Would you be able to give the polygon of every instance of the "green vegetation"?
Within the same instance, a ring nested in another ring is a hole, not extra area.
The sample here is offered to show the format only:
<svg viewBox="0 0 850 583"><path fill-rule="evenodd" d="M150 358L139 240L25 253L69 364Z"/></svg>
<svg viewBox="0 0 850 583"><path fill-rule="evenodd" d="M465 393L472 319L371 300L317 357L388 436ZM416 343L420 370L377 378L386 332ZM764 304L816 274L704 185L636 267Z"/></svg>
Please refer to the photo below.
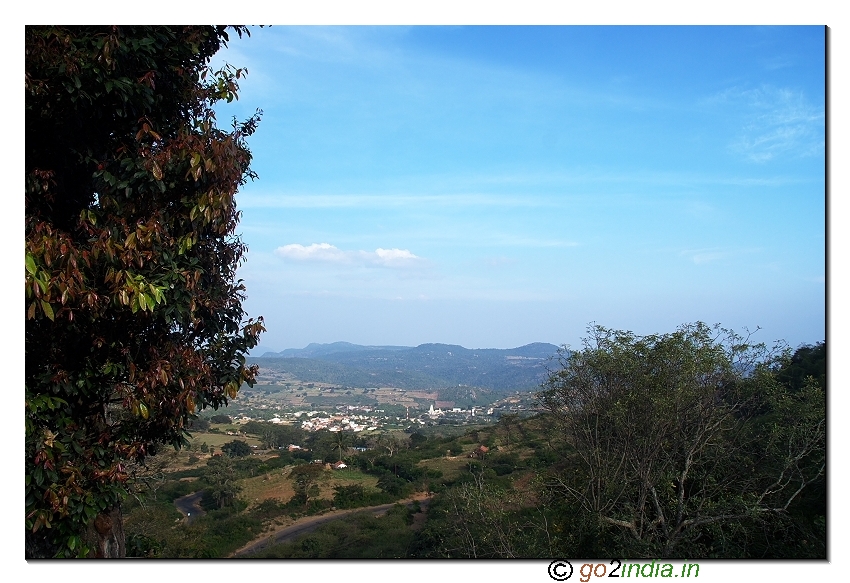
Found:
<svg viewBox="0 0 850 583"><path fill-rule="evenodd" d="M794 515L807 497L825 486L825 389L810 375L796 389L782 383L794 361L782 346L771 350L727 330L696 323L669 334L640 337L595 326L584 350L562 361L562 368L551 376L541 399L569 440L572 471L559 474L555 488L572 507L572 513L586 516L595 523L595 540L588 540L590 554L612 550L619 556L662 557L729 557L784 556L789 550L777 541L762 538L764 532L795 531L805 540L821 542L800 551L809 556L823 540L813 519L825 518L825 507L809 518Z"/></svg>
<svg viewBox="0 0 850 583"><path fill-rule="evenodd" d="M319 527L315 532L306 535L293 542L274 546L252 556L259 558L342 558L346 559L397 558L409 557L416 532L410 528L415 512L402 505L396 505L380 518L366 512L357 513Z"/></svg>
<svg viewBox="0 0 850 583"><path fill-rule="evenodd" d="M210 459L203 477L208 486L207 493L215 502L218 508L222 508L234 505L237 495L242 488L236 483L237 474L232 462L226 457L217 456Z"/></svg>
<svg viewBox="0 0 850 583"><path fill-rule="evenodd" d="M250 421L241 427L242 432L257 436L261 442L263 448L270 449L275 449L292 445L303 445L306 436L306 432L297 426L262 423L255 421Z"/></svg>
<svg viewBox="0 0 850 583"><path fill-rule="evenodd" d="M248 443L242 440L234 440L222 445L221 448L223 453L231 457L244 457L252 454L252 448Z"/></svg>
<svg viewBox="0 0 850 583"><path fill-rule="evenodd" d="M125 528L127 532L128 548L127 557L169 558L210 558L227 556L243 544L261 533L263 520L280 515L284 512L273 500L265 504L248 511L241 502L219 510L210 510L190 523L184 523L172 504L161 503L132 508L127 514Z"/></svg>

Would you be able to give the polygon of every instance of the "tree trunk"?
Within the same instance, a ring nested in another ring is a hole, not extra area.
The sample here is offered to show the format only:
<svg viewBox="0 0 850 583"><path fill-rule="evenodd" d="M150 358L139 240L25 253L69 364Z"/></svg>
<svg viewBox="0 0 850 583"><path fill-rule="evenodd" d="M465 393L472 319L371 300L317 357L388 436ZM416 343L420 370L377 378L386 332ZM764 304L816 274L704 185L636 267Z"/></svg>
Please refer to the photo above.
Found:
<svg viewBox="0 0 850 583"><path fill-rule="evenodd" d="M98 515L88 529L86 538L89 545L93 546L95 558L126 558L125 537L123 526L123 520L120 505L115 507Z"/></svg>

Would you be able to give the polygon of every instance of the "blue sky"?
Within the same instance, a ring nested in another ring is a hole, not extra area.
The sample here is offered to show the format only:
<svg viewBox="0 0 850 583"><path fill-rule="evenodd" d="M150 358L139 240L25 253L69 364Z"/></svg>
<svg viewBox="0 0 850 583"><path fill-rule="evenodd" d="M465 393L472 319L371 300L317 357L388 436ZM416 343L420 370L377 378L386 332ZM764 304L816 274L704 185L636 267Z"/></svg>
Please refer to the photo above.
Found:
<svg viewBox="0 0 850 583"><path fill-rule="evenodd" d="M754 338L768 342L782 338L793 346L825 339L824 29L820 26L776 27L269 27L235 40L215 60L249 69L237 103L220 108L219 119L244 118L260 107L265 114L250 143L259 180L245 186L236 201L244 214L239 229L250 250L239 273L248 288L248 314L265 318L267 331L257 352L342 340L364 344L454 343L470 347L511 347L537 341L578 346L589 322L646 333L671 331L679 324L700 320L739 329L762 327Z"/></svg>

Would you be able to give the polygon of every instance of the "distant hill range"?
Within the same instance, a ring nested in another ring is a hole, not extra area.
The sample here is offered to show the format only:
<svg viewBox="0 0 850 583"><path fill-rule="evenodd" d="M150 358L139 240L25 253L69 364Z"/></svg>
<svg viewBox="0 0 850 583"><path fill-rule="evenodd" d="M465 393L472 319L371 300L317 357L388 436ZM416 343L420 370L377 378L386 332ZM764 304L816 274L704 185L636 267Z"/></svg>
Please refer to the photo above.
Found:
<svg viewBox="0 0 850 583"><path fill-rule="evenodd" d="M458 345L438 344L425 344L415 347L393 346L365 346L342 342L328 344L311 344L302 349L288 349L281 352L268 352L261 356L247 359L263 368L291 374L300 381L330 383L351 387L395 387L409 389L439 389L462 386L488 389L499 392L533 390L538 389L559 349L555 344L535 343L511 349L468 349Z"/></svg>
<svg viewBox="0 0 850 583"><path fill-rule="evenodd" d="M262 358L320 358L331 354L338 353L392 350L410 350L412 347L402 346L366 346L354 344L346 342L333 342L335 343L324 344L312 343L302 349L297 349L291 348L277 353L271 352L267 352L262 355Z"/></svg>

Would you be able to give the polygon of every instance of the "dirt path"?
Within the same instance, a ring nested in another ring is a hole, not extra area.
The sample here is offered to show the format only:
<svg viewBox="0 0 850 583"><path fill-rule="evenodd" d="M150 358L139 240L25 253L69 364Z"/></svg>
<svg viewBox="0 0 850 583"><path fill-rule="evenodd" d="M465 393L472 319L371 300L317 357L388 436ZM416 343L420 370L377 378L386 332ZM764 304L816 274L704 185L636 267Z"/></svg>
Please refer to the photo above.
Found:
<svg viewBox="0 0 850 583"><path fill-rule="evenodd" d="M304 517L289 525L278 527L273 533L266 533L250 542L230 555L230 557L244 557L255 553L269 546L286 542L304 534L311 532L323 524L357 512L371 512L377 516L384 514L396 504L402 503L409 506L416 500L421 502L423 512L427 510L427 506L430 499L427 494L422 493L414 497L384 505L332 511L321 515Z"/></svg>

